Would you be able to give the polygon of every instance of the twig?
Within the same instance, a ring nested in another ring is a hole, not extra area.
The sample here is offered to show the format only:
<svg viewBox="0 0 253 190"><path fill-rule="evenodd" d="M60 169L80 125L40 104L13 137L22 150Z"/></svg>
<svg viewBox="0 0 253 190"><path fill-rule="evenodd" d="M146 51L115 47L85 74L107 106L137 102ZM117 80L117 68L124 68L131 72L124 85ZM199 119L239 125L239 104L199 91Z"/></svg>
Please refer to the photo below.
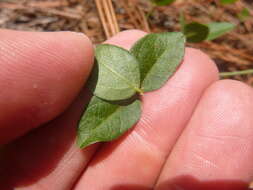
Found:
<svg viewBox="0 0 253 190"><path fill-rule="evenodd" d="M104 30L107 40L110 36L109 31L106 25L105 17L104 12L102 8L99 0L95 0L99 15L102 25L104 29Z"/></svg>
<svg viewBox="0 0 253 190"><path fill-rule="evenodd" d="M103 28L105 32L106 36L107 39L113 36L117 33L119 32L119 27L117 22L116 17L111 0L95 0L98 11L100 19L102 23Z"/></svg>
<svg viewBox="0 0 253 190"><path fill-rule="evenodd" d="M0 8L16 9L23 9L32 8L30 7L35 8L54 8L66 6L69 4L65 1L49 1L41 2L43 1L35 2L34 1L29 3L28 3L24 5L24 4L19 2L19 3L0 2Z"/></svg>
<svg viewBox="0 0 253 190"><path fill-rule="evenodd" d="M119 26L116 18L115 12L113 7L112 2L111 0L108 0L108 3L112 18L114 25L115 31L116 33L120 32Z"/></svg>
<svg viewBox="0 0 253 190"><path fill-rule="evenodd" d="M126 11L129 16L130 19L134 26L134 28L137 28L135 29L139 28L139 25L134 16L132 12L129 7L129 6L126 1L123 1L123 7Z"/></svg>
<svg viewBox="0 0 253 190"><path fill-rule="evenodd" d="M30 3L26 5L19 3L13 4L15 3L0 3L0 8L6 8L16 10L25 10L27 9L40 12L52 14L68 18L80 20L82 17L82 15L76 13L72 13L65 10L60 10L52 8L49 7L57 7L64 4L59 4L59 2L54 2L56 3L50 2L37 2L35 3Z"/></svg>
<svg viewBox="0 0 253 190"><path fill-rule="evenodd" d="M228 46L223 45L223 46L217 44L212 42L204 42L202 43L203 45L206 44L207 46L207 47L218 50L224 51L228 51L238 56L240 56L251 61L253 61L253 56L252 56L241 51L230 47ZM200 44L199 44L200 46L202 45Z"/></svg>
<svg viewBox="0 0 253 190"><path fill-rule="evenodd" d="M34 9L41 12L45 12L47 13L56 15L69 18L74 19L80 20L82 17L83 16L75 13L71 13L66 11L63 11L55 9Z"/></svg>
<svg viewBox="0 0 253 190"><path fill-rule="evenodd" d="M12 10L20 9L25 9L25 5L24 7L23 5L19 3L14 3L16 4L12 3L0 2L0 9L14 9Z"/></svg>
<svg viewBox="0 0 253 190"><path fill-rule="evenodd" d="M61 0L57 1L37 1L39 2L33 1L27 4L29 5L26 5L30 7L43 8L54 8L59 7L68 6L68 3L66 1L62 1Z"/></svg>
<svg viewBox="0 0 253 190"><path fill-rule="evenodd" d="M115 30L113 23L111 14L108 4L108 0L103 0L101 1L104 9L107 22L109 26L110 32L111 30L111 35L110 37L116 33Z"/></svg>

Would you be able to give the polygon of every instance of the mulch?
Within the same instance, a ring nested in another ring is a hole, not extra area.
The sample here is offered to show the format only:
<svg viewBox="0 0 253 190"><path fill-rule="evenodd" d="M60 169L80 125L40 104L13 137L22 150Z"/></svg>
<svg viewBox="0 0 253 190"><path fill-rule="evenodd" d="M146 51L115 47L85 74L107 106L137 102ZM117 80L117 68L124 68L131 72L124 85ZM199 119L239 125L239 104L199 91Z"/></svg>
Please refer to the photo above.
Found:
<svg viewBox="0 0 253 190"><path fill-rule="evenodd" d="M112 0L117 24L120 30L135 29L140 29L149 32L180 31L179 16L182 11L187 21L195 21L203 23L224 21L231 22L237 25L235 30L215 40L194 44L187 44L188 46L198 48L209 54L215 61L220 71L231 71L249 69L253 68L253 4L252 0L242 0L230 5L221 5L218 0L178 0L170 6L159 7L155 7L147 0ZM95 0L0 0L0 27L11 29L31 31L75 31L82 32L89 36L95 44L103 42L109 36L105 34L105 26L102 25L97 9ZM253 75L248 75L232 77L235 79L243 81L253 86ZM238 14L245 8L249 9L251 15L244 20L239 19Z"/></svg>

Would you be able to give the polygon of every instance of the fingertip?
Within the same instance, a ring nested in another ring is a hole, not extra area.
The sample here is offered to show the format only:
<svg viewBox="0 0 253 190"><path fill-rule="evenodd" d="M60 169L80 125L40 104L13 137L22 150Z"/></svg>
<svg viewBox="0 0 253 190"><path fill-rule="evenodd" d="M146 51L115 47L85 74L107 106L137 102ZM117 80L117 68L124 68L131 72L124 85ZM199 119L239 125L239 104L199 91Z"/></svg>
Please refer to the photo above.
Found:
<svg viewBox="0 0 253 190"><path fill-rule="evenodd" d="M0 95L0 107L6 110L0 113L0 144L6 143L12 139L21 135L35 127L45 123L54 118L64 111L70 104L78 94L83 86L91 70L93 61L93 48L89 39L84 35L72 32L23 32L7 30L1 30L0 43L1 48L0 55L0 63L1 67L0 74L0 88L4 91Z"/></svg>
<svg viewBox="0 0 253 190"><path fill-rule="evenodd" d="M207 77L214 78L212 79L218 80L219 76L218 74L219 72L217 67L215 63L207 54L200 50L199 49L187 47L185 51L185 54L184 61L186 64L194 62L197 67L195 67L201 69L205 72L203 72L203 77L204 75Z"/></svg>
<svg viewBox="0 0 253 190"><path fill-rule="evenodd" d="M209 89L212 90L217 91L217 90L225 93L228 94L234 95L235 93L238 94L238 93L245 94L245 92L252 92L252 87L251 87L245 83L240 81L229 79L225 79L217 81L211 85ZM227 89L233 92L234 93L229 93L223 89Z"/></svg>
<svg viewBox="0 0 253 190"><path fill-rule="evenodd" d="M246 107L251 106L253 106L252 102L253 92L252 88L246 84L242 82L234 80L228 79L223 79L225 80L220 80L215 82L206 90L204 95L203 98L206 98L204 104L205 107L209 107L215 110L215 113L220 112L224 112L234 114L237 112L241 111L245 112L246 111L250 111L250 109L246 109ZM245 109L241 109L243 104L244 108ZM217 105L217 102L219 102L219 105ZM244 115L246 114L241 114Z"/></svg>
<svg viewBox="0 0 253 190"><path fill-rule="evenodd" d="M68 68L68 72L72 71L75 76L80 80L81 85L85 82L91 70L92 69L94 56L93 45L91 41L86 35L82 33L72 32L58 32L59 37L59 41L62 40L62 42L66 48L66 50L64 46L62 49L65 54L66 58L73 59L71 63L65 63L69 66Z"/></svg>
<svg viewBox="0 0 253 190"><path fill-rule="evenodd" d="M203 97L205 101L201 101L200 107L203 111L206 109L210 110L208 115L205 117L216 118L214 123L218 123L217 128L213 127L209 129L206 126L205 130L209 130L216 134L217 133L221 133L220 130L224 133L234 135L247 137L252 130L252 126L247 124L252 121L251 117L253 106L252 99L253 95L253 91L251 87L242 82L229 79L224 80L220 80L213 83L206 91ZM248 126L248 130L247 130L245 126Z"/></svg>

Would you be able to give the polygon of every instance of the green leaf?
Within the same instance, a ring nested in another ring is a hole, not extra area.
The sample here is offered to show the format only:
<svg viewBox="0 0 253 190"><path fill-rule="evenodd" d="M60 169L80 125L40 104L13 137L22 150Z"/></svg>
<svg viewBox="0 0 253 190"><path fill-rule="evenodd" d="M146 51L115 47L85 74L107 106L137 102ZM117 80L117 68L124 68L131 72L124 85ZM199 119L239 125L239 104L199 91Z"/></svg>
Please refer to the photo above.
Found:
<svg viewBox="0 0 253 190"><path fill-rule="evenodd" d="M187 42L196 43L203 41L207 39L209 33L209 29L206 25L195 22L191 22L193 23L186 24L184 28L184 33L186 37L187 41Z"/></svg>
<svg viewBox="0 0 253 190"><path fill-rule="evenodd" d="M151 0L155 5L159 6L163 6L168 5L174 2L176 0Z"/></svg>
<svg viewBox="0 0 253 190"><path fill-rule="evenodd" d="M98 77L96 86L94 91L94 95L106 100L121 100L126 99L132 96L137 92L141 92L140 88L140 79L139 66L138 62L135 57L132 56L128 51L116 46L111 45L107 44L97 46L95 54L98 66Z"/></svg>
<svg viewBox="0 0 253 190"><path fill-rule="evenodd" d="M237 1L239 0L220 0L221 4L231 4L236 2Z"/></svg>
<svg viewBox="0 0 253 190"><path fill-rule="evenodd" d="M136 123L139 119L141 114L140 101L136 100L132 103L126 106L114 104L100 99L94 96L91 100L86 110L79 123L77 144L82 148L97 142L105 142L113 140L119 137Z"/></svg>
<svg viewBox="0 0 253 190"><path fill-rule="evenodd" d="M247 8L243 8L241 12L237 14L237 17L241 20L239 21L244 21L250 16L250 12Z"/></svg>
<svg viewBox="0 0 253 190"><path fill-rule="evenodd" d="M139 62L140 66L141 80L141 89L146 92L158 89L167 81L170 76L174 73L181 62L184 55L184 51L185 39L183 34L179 32L169 32L171 33L150 34L141 39L135 44L131 50L131 53L136 57Z"/></svg>
<svg viewBox="0 0 253 190"><path fill-rule="evenodd" d="M212 40L217 38L223 35L228 32L232 31L235 27L235 25L231 23L225 22L214 22L207 24L208 29L209 27L209 33L207 39L208 40Z"/></svg>

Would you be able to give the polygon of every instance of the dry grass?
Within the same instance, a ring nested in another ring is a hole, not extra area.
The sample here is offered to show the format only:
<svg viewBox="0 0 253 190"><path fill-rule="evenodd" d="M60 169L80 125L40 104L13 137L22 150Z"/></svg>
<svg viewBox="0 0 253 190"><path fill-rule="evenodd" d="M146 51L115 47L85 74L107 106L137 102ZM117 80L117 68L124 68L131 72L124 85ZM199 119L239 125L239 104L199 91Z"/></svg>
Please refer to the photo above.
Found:
<svg viewBox="0 0 253 190"><path fill-rule="evenodd" d="M50 31L67 30L83 32L89 36L94 43L99 43L110 37L120 31L128 29L140 29L149 32L176 31L180 31L179 18L180 11L184 12L186 19L190 21L196 21L204 23L215 21L227 21L237 24L236 30L220 38L210 42L205 42L197 44L188 44L188 46L199 48L208 53L216 62L221 71L230 71L248 69L252 68L253 64L253 6L251 0L240 1L235 4L223 6L219 5L218 1L212 0L179 0L171 6L153 8L149 1L145 0L72 0L0 0L0 26L4 28L35 31ZM251 17L242 22L238 19L237 14L245 7L251 11ZM247 75L245 76L236 76L235 79L242 80L249 84L253 85L253 75ZM149 19L145 16L150 13Z"/></svg>

